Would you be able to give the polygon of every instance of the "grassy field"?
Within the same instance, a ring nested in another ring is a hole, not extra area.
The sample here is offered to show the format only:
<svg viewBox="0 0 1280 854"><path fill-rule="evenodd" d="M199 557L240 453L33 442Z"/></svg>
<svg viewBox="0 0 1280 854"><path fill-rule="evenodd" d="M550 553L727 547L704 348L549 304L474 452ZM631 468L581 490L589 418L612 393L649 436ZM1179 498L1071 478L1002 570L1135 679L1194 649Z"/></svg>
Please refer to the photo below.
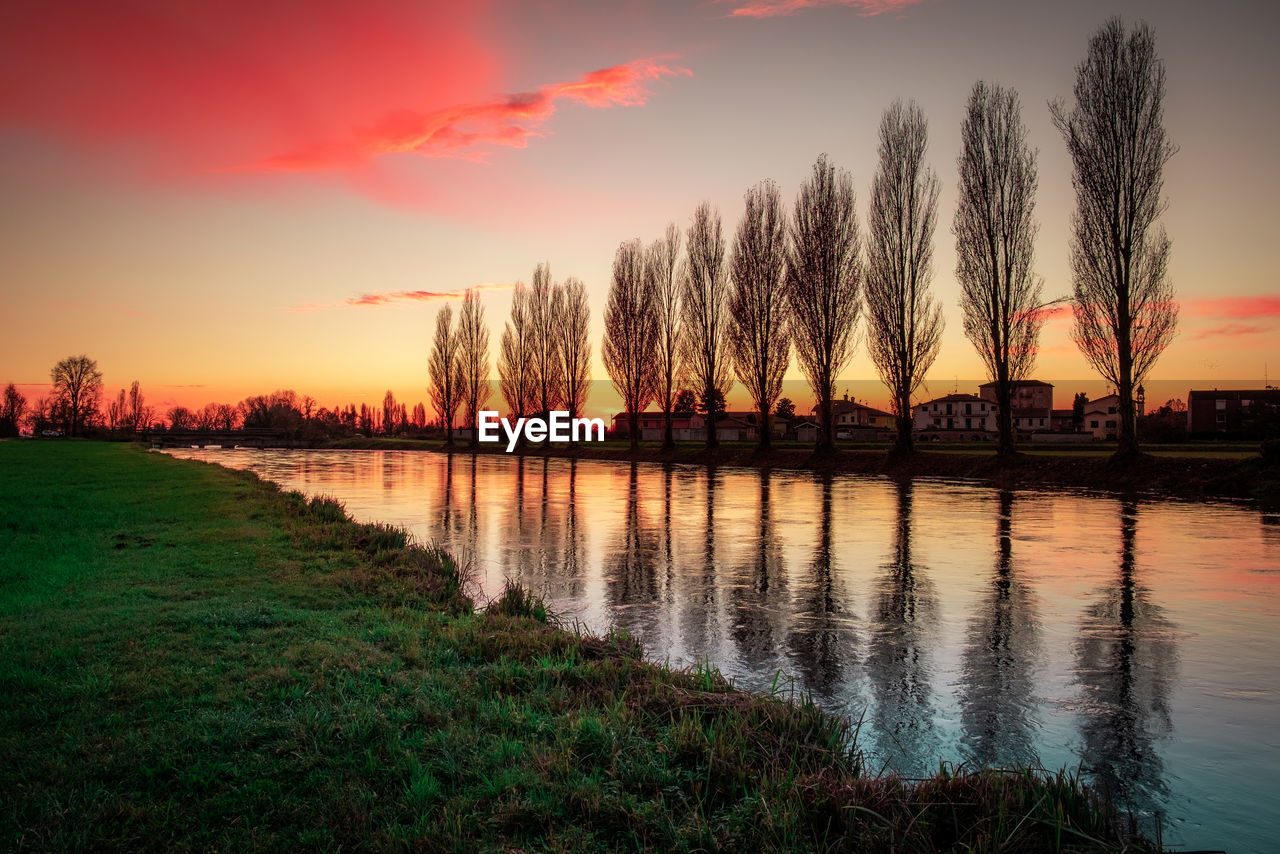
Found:
<svg viewBox="0 0 1280 854"><path fill-rule="evenodd" d="M1118 851L1114 817L1066 775L943 772L921 784L866 775L847 724L808 704L735 692L712 672L675 672L646 663L626 636L584 637L549 625L542 606L517 589L478 612L448 555L407 545L401 530L352 523L333 502L283 493L246 475L120 445L0 441L0 837L0 848L15 850L583 850Z"/></svg>

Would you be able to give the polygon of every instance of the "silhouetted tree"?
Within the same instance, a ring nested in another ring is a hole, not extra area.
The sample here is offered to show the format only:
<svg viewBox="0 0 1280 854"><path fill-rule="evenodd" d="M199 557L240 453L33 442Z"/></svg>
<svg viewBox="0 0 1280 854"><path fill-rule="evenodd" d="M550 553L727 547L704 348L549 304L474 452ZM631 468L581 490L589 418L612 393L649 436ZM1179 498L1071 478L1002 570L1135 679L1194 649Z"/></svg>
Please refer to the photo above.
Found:
<svg viewBox="0 0 1280 854"><path fill-rule="evenodd" d="M105 411L107 426L110 431L115 431L123 428L126 417L127 410L126 391L121 387L116 397L108 403Z"/></svg>
<svg viewBox="0 0 1280 854"><path fill-rule="evenodd" d="M890 394L898 431L894 452L902 455L913 450L911 397L936 357L943 327L940 303L930 296L928 287L932 274L932 239L935 226L939 181L923 160L927 146L927 125L918 104L895 101L885 112L880 129L879 166L873 179L869 229L870 233L866 293L870 356Z"/></svg>
<svg viewBox="0 0 1280 854"><path fill-rule="evenodd" d="M73 436L78 435L81 425L90 421L97 409L102 387L102 375L95 360L83 355L64 358L51 369L51 378L54 394L65 404L65 416L69 423L68 433Z"/></svg>
<svg viewBox="0 0 1280 854"><path fill-rule="evenodd" d="M455 414L462 397L462 367L459 355L460 339L458 331L454 329L452 307L447 304L437 311L435 332L428 367L430 383L429 395L445 433L447 447L453 446L454 422Z"/></svg>
<svg viewBox="0 0 1280 854"><path fill-rule="evenodd" d="M833 406L836 378L852 356L859 306L859 291L862 278L853 181L849 173L836 169L823 153L816 161L810 179L802 184L793 213L786 277L791 337L795 347L797 360L815 395L820 419L816 449L822 453L834 452L834 427Z"/></svg>
<svg viewBox="0 0 1280 854"><path fill-rule="evenodd" d="M128 398L127 419L131 430L136 433L141 432L149 428L154 417L153 409L145 405L145 398L141 391L139 382L136 380L131 383Z"/></svg>
<svg viewBox="0 0 1280 854"><path fill-rule="evenodd" d="M789 419L793 418L795 414L795 407L793 402L790 398L784 397L777 402L775 409L775 415L780 418Z"/></svg>
<svg viewBox="0 0 1280 854"><path fill-rule="evenodd" d="M545 412L557 408L562 387L560 372L561 363L558 348L560 341L558 333L554 297L555 286L552 280L548 263L541 263L535 269L527 303L528 317L531 328L531 346L536 388L536 401L538 409Z"/></svg>
<svg viewBox="0 0 1280 854"><path fill-rule="evenodd" d="M766 451L770 446L769 413L780 392L789 357L784 277L786 261L785 221L777 185L767 180L748 191L745 198L745 211L736 234L731 257L732 287L729 300L730 353L737 376L750 393L759 416L759 450Z"/></svg>
<svg viewBox="0 0 1280 854"><path fill-rule="evenodd" d="M1163 125L1164 65L1156 55L1154 32L1141 22L1128 34L1120 18L1112 18L1091 38L1086 58L1077 68L1074 107L1069 112L1061 99L1050 105L1054 122L1063 135L1072 161L1077 204L1072 223L1071 259L1075 318L1074 339L1088 362L1116 389L1119 397L1118 456L1138 454L1134 393L1175 333L1178 313L1167 271L1170 242L1164 230L1152 231L1167 202L1162 197L1163 167L1177 149L1168 141Z"/></svg>
<svg viewBox="0 0 1280 854"><path fill-rule="evenodd" d="M673 407L673 413L683 415L691 415L696 411L697 405L697 398L693 391L688 389L681 389L677 395Z"/></svg>
<svg viewBox="0 0 1280 854"><path fill-rule="evenodd" d="M501 338L498 365L501 392L506 402L511 416L520 417L530 414L534 409L536 400L532 326L528 314L528 293L523 283L517 283L513 291L510 318L505 324Z"/></svg>
<svg viewBox="0 0 1280 854"><path fill-rule="evenodd" d="M589 333L590 313L585 285L578 278L569 277L557 289L557 334L559 338L557 349L560 359L559 372L563 385L560 397L567 411L575 418L580 416L590 387L590 361L591 357Z"/></svg>
<svg viewBox="0 0 1280 854"><path fill-rule="evenodd" d="M383 418L382 422L384 434L391 435L395 432L396 423L399 410L393 391L388 390L384 396L383 407Z"/></svg>
<svg viewBox="0 0 1280 854"><path fill-rule="evenodd" d="M15 384L10 381L4 389L3 398L0 402L0 436L17 436L27 405L27 400L16 388Z"/></svg>
<svg viewBox="0 0 1280 854"><path fill-rule="evenodd" d="M1078 431L1083 424L1084 418L1084 410L1089 401L1088 395L1083 392L1077 392L1073 397L1072 415L1073 429Z"/></svg>
<svg viewBox="0 0 1280 854"><path fill-rule="evenodd" d="M729 365L729 327L728 308L729 286L725 256L725 246L719 212L707 201L696 208L686 239L686 263L683 268L682 303L682 362L686 377L706 406L717 394L726 395L732 386ZM718 445L716 431L708 426L705 445L710 450Z"/></svg>
<svg viewBox="0 0 1280 854"><path fill-rule="evenodd" d="M468 424L472 431L471 444L478 445L478 412L486 404L491 393L489 382L490 365L488 344L489 333L484 321L484 309L473 288L468 288L465 293L459 321L459 356L462 380L462 397L466 407Z"/></svg>
<svg viewBox="0 0 1280 854"><path fill-rule="evenodd" d="M1038 183L1035 152L1028 147L1016 91L978 81L972 90L962 125L962 147L958 161L960 197L953 228L956 239L957 273L962 289L961 303L965 334L977 349L995 385L999 454L1014 452L1013 383L1030 375L1043 320L1039 308L1041 283L1032 270L1037 223L1034 217L1035 196Z"/></svg>
<svg viewBox="0 0 1280 854"><path fill-rule="evenodd" d="M623 399L627 414L631 451L639 448L639 415L653 398L658 355L652 345L657 323L652 281L645 273L644 251L641 242L637 239L620 244L613 263L612 281L604 318L605 328L602 349L602 360L615 388Z"/></svg>
<svg viewBox="0 0 1280 854"><path fill-rule="evenodd" d="M656 399L663 412L663 450L672 450L674 446L672 416L677 383L682 372L680 342L682 326L682 276L677 274L681 237L676 223L669 223L663 237L650 244L647 257L647 271L652 280L655 295L657 323L656 336L658 355Z"/></svg>
<svg viewBox="0 0 1280 854"><path fill-rule="evenodd" d="M194 413L188 408L184 406L176 406L169 409L167 416L169 423L169 429L173 431L178 431L191 430L196 426Z"/></svg>

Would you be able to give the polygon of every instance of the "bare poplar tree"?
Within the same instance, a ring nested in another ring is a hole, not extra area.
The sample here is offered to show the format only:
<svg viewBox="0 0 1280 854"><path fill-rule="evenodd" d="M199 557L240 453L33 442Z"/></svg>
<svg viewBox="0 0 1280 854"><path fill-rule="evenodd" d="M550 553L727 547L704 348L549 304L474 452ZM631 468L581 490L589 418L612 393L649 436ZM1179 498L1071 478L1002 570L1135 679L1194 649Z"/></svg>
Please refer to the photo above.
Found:
<svg viewBox="0 0 1280 854"><path fill-rule="evenodd" d="M127 422L132 432L139 433L149 427L152 415L150 407L145 406L145 398L140 389L140 382L136 380L131 383L128 398Z"/></svg>
<svg viewBox="0 0 1280 854"><path fill-rule="evenodd" d="M766 180L751 189L745 195L745 211L736 233L730 264L731 290L729 300L730 351L735 372L751 395L759 416L759 451L768 451L771 445L770 412L780 392L790 348L786 325L787 314L784 287L786 260L785 220L777 184Z"/></svg>
<svg viewBox="0 0 1280 854"><path fill-rule="evenodd" d="M683 267L682 286L682 329L681 333L682 363L687 380L701 399L706 415L706 448L713 449L719 445L714 416L734 383L730 373L728 306L729 284L720 214L709 202L702 202L696 209L686 237L686 262Z"/></svg>
<svg viewBox="0 0 1280 854"><path fill-rule="evenodd" d="M1032 270L1038 225L1033 214L1038 183L1035 152L1029 148L1016 91L978 81L971 92L961 130L962 146L958 160L959 202L953 226L957 255L957 276L962 288L961 305L965 333L983 360L995 385L1000 454L1014 452L1013 384L1031 374L1042 323L1040 308L1041 283Z"/></svg>
<svg viewBox="0 0 1280 854"><path fill-rule="evenodd" d="M820 454L834 451L834 427L833 406L836 378L852 356L859 308L862 272L853 180L849 173L832 166L824 153L815 163L810 179L803 183L797 197L790 228L785 282L791 339L795 347L797 360L813 391L819 412L819 430L816 449Z"/></svg>
<svg viewBox="0 0 1280 854"><path fill-rule="evenodd" d="M454 445L454 418L462 396L462 367L460 359L460 339L458 330L454 330L452 306L446 304L436 313L436 325L428 367L430 382L429 394L434 408L445 431L447 448Z"/></svg>
<svg viewBox="0 0 1280 854"><path fill-rule="evenodd" d="M490 367L489 354L489 333L484 321L484 309L473 288L468 288L465 292L459 320L459 360L461 365L462 387L462 398L465 405L468 425L472 431L471 444L478 445L478 412L486 404L491 393L489 378Z"/></svg>
<svg viewBox="0 0 1280 854"><path fill-rule="evenodd" d="M917 104L896 101L885 111L880 128L879 165L873 180L870 208L868 264L865 298L867 306L870 355L890 393L897 426L896 454L910 453L913 448L911 397L936 357L943 327L940 303L929 294L939 181L923 160L927 147L927 124Z"/></svg>
<svg viewBox="0 0 1280 854"><path fill-rule="evenodd" d="M1117 389L1120 420L1118 456L1138 454L1134 392L1176 332L1178 311L1167 269L1171 244L1163 228L1153 230L1167 203L1162 197L1164 166L1176 151L1163 129L1164 65L1155 52L1154 32L1141 22L1128 34L1120 18L1112 18L1091 38L1086 58L1077 68L1074 108L1068 111L1061 99L1050 106L1054 122L1064 137L1072 159L1077 205L1073 218L1071 252L1076 343L1091 365Z"/></svg>
<svg viewBox="0 0 1280 854"><path fill-rule="evenodd" d="M513 292L510 318L506 323L501 337L498 367L501 393L506 401L510 415L517 418L530 414L535 406L535 390L532 342L532 328L528 314L528 291L522 283L517 283Z"/></svg>
<svg viewBox="0 0 1280 854"><path fill-rule="evenodd" d="M527 305L532 334L532 350L537 406L543 412L557 408L562 385L559 373L560 361L558 351L559 337L557 333L554 300L554 287L548 263L543 262L535 268Z"/></svg>
<svg viewBox="0 0 1280 854"><path fill-rule="evenodd" d="M671 451L675 446L672 423L672 413L681 375L680 339L682 327L681 278L677 275L681 238L679 229L675 223L669 223L663 237L650 244L647 256L647 271L653 286L657 321L656 338L658 364L656 370L658 380L655 396L663 414L663 451Z"/></svg>
<svg viewBox="0 0 1280 854"><path fill-rule="evenodd" d="M59 360L51 370L51 381L55 395L65 404L69 423L69 435L78 435L80 426L90 420L97 409L102 387L102 374L94 360L83 354Z"/></svg>
<svg viewBox="0 0 1280 854"><path fill-rule="evenodd" d="M560 356L560 373L563 385L560 397L565 407L573 418L579 417L586 400L590 384L590 360L591 356L589 335L590 313L585 285L578 278L570 277L557 288L558 320L557 330L559 338L557 350Z"/></svg>
<svg viewBox="0 0 1280 854"><path fill-rule="evenodd" d="M636 239L620 244L614 259L611 286L604 316L605 327L602 348L602 360L615 388L622 398L627 412L631 451L637 450L639 445L639 415L653 398L657 363L657 352L653 345L657 324L652 279L645 275L645 254L641 241Z"/></svg>

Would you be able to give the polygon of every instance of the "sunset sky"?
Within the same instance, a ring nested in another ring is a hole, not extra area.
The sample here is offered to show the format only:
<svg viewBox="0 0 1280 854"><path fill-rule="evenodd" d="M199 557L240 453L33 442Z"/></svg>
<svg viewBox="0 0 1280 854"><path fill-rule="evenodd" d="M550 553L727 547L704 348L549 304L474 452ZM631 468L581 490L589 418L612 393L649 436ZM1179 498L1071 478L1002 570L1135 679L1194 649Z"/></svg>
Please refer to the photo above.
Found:
<svg viewBox="0 0 1280 854"><path fill-rule="evenodd" d="M0 286L3 290L0 378L39 396L55 360L83 352L99 360L109 394L137 378L153 405L224 403L287 386L329 404L379 400L388 388L410 403L426 399L426 365L434 312L469 286L482 286L494 356L513 284L547 260L556 279L577 275L588 284L597 346L614 249L625 239L654 239L670 220L685 228L699 200L716 203L731 234L749 186L772 177L789 204L820 152L854 175L863 232L880 115L894 98L915 98L929 120L931 162L942 182L933 285L948 324L930 389L948 392L954 378L983 378L982 364L961 331L952 234L960 121L969 90L978 78L1017 87L1040 167L1038 267L1048 299L1069 293L1070 164L1046 102L1069 95L1090 34L1112 14L1152 24L1167 71L1166 128L1179 151L1166 170L1172 278L1183 306L1179 334L1152 373L1155 380L1209 383L1280 377L1280 291L1275 260L1280 190L1280 58L1273 44L1280 17L1276 3L1030 2L1019 0L643 0L623 2L264 2L260 0L68 2L9 0L0 9ZM1036 376L1055 382L1092 377L1061 316L1047 324ZM863 346L845 375L852 383L876 378Z"/></svg>

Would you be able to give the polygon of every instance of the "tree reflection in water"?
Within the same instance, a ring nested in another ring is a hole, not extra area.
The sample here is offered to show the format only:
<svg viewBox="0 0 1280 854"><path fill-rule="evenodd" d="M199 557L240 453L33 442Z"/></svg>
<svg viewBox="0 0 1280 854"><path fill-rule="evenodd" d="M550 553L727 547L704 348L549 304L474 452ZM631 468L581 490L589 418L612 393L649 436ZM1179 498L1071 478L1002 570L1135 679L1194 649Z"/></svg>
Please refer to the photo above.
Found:
<svg viewBox="0 0 1280 854"><path fill-rule="evenodd" d="M787 645L790 661L789 666L801 679L802 687L825 701L831 702L839 697L849 678L849 669L855 660L856 638L853 628L853 614L844 607L849 597L838 592L833 571L833 481L830 475L822 477L818 539L808 575L802 579L795 601L796 612L791 624Z"/></svg>
<svg viewBox="0 0 1280 854"><path fill-rule="evenodd" d="M967 645L963 656L959 699L964 759L975 764L1012 768L1032 767L1040 764L1035 746L1037 730L1034 678L1040 652L1038 601L1014 565L1012 550L1012 513L1015 495L1007 489L998 494L997 543L994 574L989 588L979 601L978 610L969 621Z"/></svg>
<svg viewBox="0 0 1280 854"><path fill-rule="evenodd" d="M756 534L758 539L750 556L735 569L729 585L731 635L743 663L757 674L779 669L779 648L786 627L777 624L785 619L786 612L779 605L787 600L786 571L771 511L770 490L772 475L767 471L759 471L759 524Z"/></svg>
<svg viewBox="0 0 1280 854"><path fill-rule="evenodd" d="M1135 572L1136 502L1123 501L1120 509L1121 549L1118 584L1097 593L1100 598L1085 611L1076 648L1076 679L1082 690L1079 711L1083 742L1082 761L1093 782L1132 810L1161 816L1168 794L1162 759L1155 744L1172 731L1169 702L1177 667L1175 628L1166 618L1162 608L1152 601L1149 589L1139 584Z"/></svg>
<svg viewBox="0 0 1280 854"><path fill-rule="evenodd" d="M897 486L897 518L894 555L876 584L866 669L872 692L872 710L869 718L877 756L887 762L889 767L907 776L920 776L935 769L941 750L934 719L929 642L936 626L936 598L932 585L911 558L912 484L901 480Z"/></svg>
<svg viewBox="0 0 1280 854"><path fill-rule="evenodd" d="M651 636L661 617L660 610L654 606L660 599L660 583L657 577L657 566L661 551L658 534L644 524L641 512L642 502L640 494L638 464L633 462L630 466L625 517L617 544L605 560L605 589L615 622L626 627L634 636L642 640Z"/></svg>

